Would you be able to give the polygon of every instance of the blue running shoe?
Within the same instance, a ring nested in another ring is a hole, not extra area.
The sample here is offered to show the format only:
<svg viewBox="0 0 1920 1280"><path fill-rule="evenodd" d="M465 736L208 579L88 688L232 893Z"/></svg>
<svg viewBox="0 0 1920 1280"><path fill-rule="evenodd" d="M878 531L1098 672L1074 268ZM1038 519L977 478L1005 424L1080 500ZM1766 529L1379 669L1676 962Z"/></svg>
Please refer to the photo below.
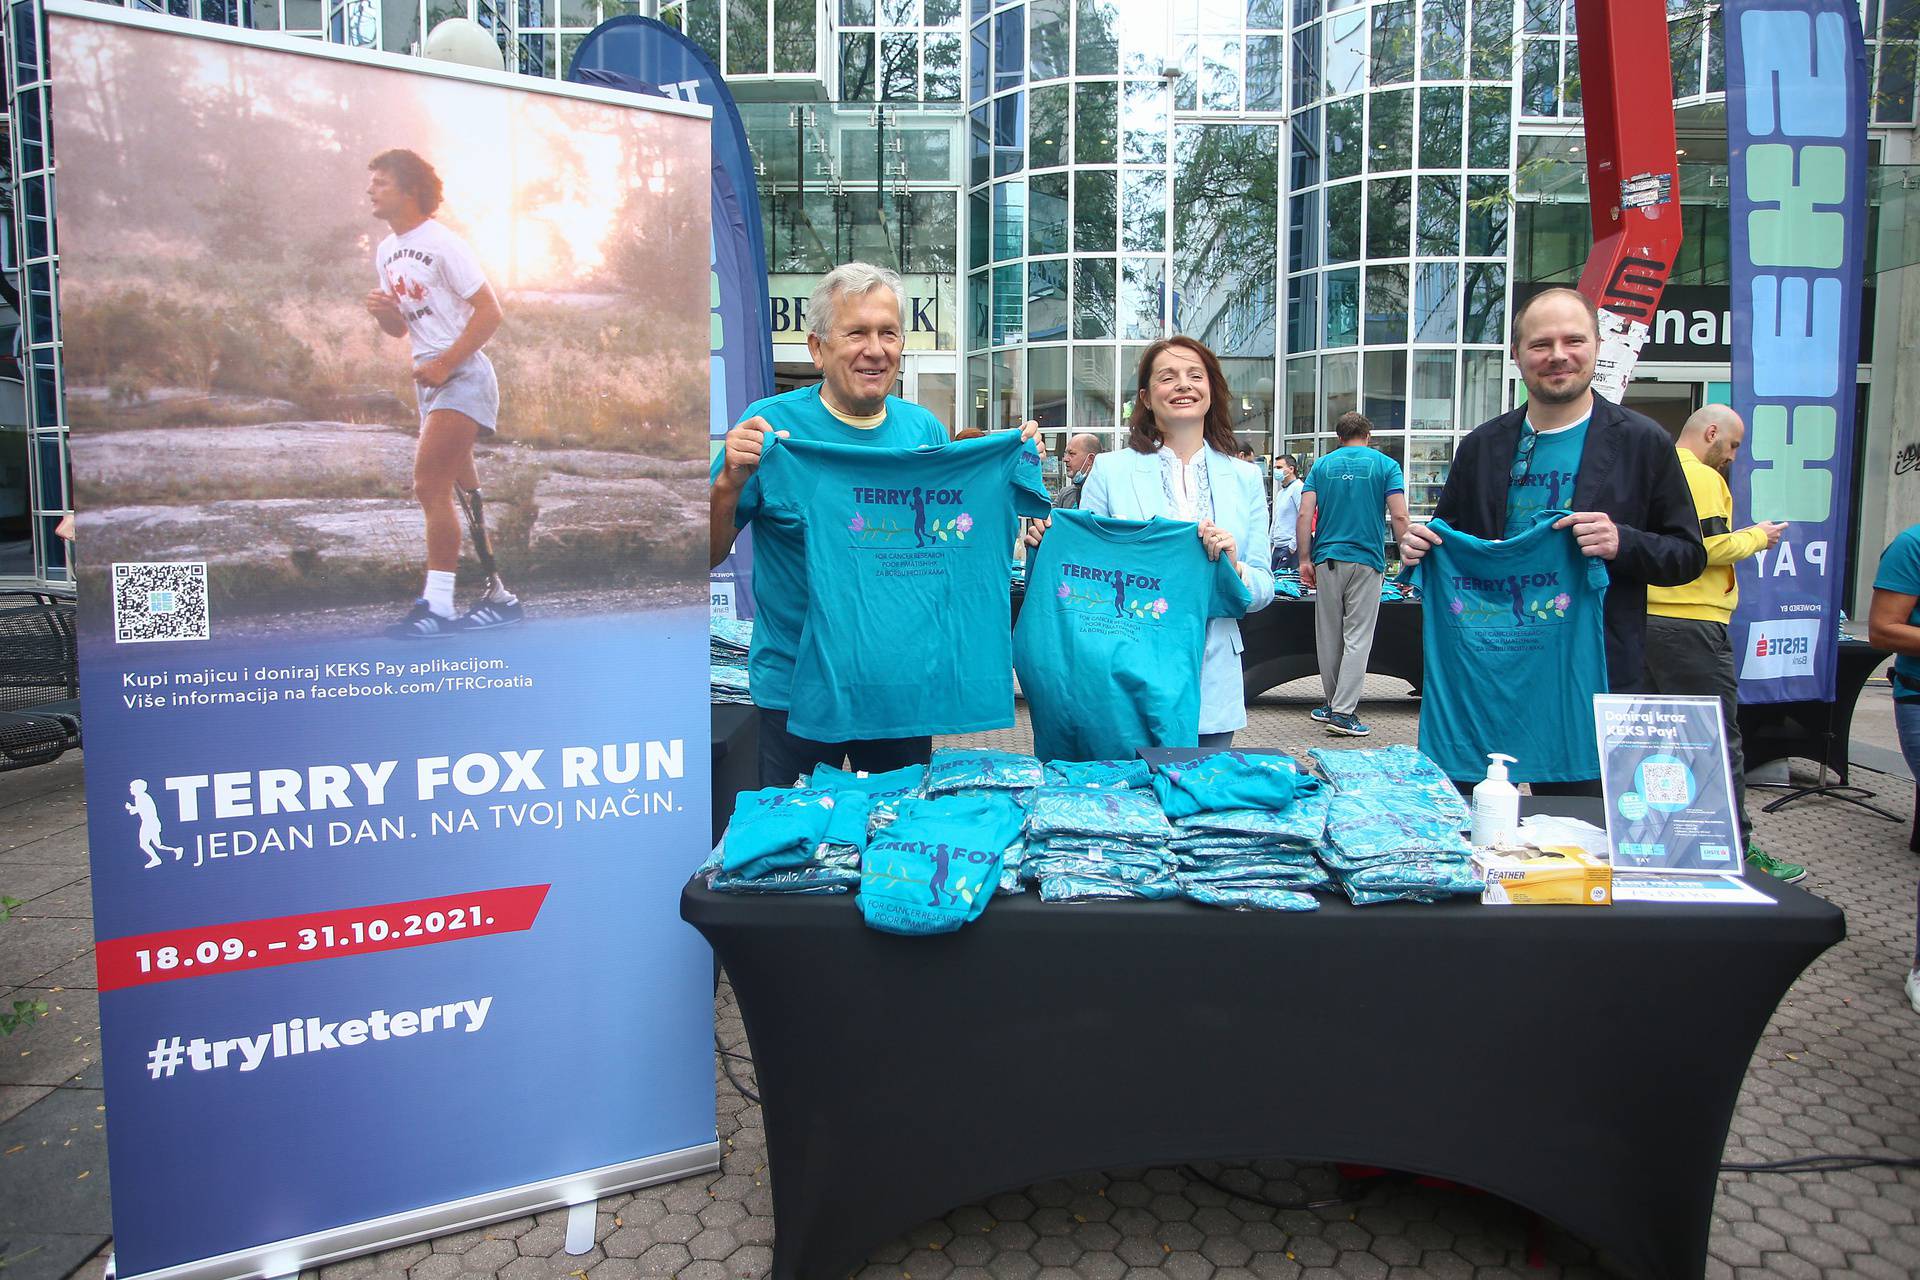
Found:
<svg viewBox="0 0 1920 1280"><path fill-rule="evenodd" d="M1356 716L1334 713L1329 716L1325 728L1331 733L1345 736L1362 737L1370 735L1370 727L1361 722Z"/></svg>
<svg viewBox="0 0 1920 1280"><path fill-rule="evenodd" d="M1323 703L1310 711L1310 719L1317 723L1326 724L1331 716L1331 707Z"/></svg>
<svg viewBox="0 0 1920 1280"><path fill-rule="evenodd" d="M460 627L455 619L443 617L434 612L423 597L417 600L408 614L402 620L386 627L388 637L412 640L436 639L451 637Z"/></svg>

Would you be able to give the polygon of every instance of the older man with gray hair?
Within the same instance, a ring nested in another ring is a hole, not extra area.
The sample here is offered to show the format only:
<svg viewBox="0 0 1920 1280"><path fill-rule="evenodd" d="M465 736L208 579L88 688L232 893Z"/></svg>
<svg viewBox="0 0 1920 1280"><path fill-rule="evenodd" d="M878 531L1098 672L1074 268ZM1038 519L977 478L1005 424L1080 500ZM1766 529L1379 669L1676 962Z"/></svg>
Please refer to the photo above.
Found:
<svg viewBox="0 0 1920 1280"><path fill-rule="evenodd" d="M710 506L710 563L716 566L730 553L737 531L753 525L755 626L749 660L749 694L758 709L760 785L789 785L819 764L842 765L850 756L854 768L878 772L927 761L932 747L930 737L847 743L819 743L793 736L785 729L795 661L808 601L804 530L786 523L757 519L757 486L748 487L760 461L766 434L860 445L907 448L947 443L948 431L935 414L891 395L899 374L904 344L904 293L899 275L884 268L857 262L838 266L820 281L809 302L807 344L823 381L753 403L713 460Z"/></svg>
<svg viewBox="0 0 1920 1280"><path fill-rule="evenodd" d="M827 743L795 737L787 728L795 661L809 600L804 529L785 520L759 519L758 486L750 484L760 462L766 434L892 449L948 444L948 430L934 414L891 394L899 375L904 343L905 298L900 276L885 268L857 262L839 266L822 279L808 302L808 349L823 381L753 403L712 460L710 503L710 564L717 567L729 553L739 530L754 527L753 592L755 623L749 661L749 694L758 710L759 768L761 786L790 785L822 763L879 773L930 759L931 737ZM1029 437L1038 429L1029 422L1023 430Z"/></svg>
<svg viewBox="0 0 1920 1280"><path fill-rule="evenodd" d="M1696 510L1708 562L1702 575L1683 586L1649 586L1642 684L1647 691L1664 694L1715 696L1721 700L1733 784L1738 829L1749 863L1790 884L1806 877L1805 867L1775 859L1752 845L1752 818L1747 811L1742 742L1738 726L1738 677L1728 632L1731 616L1738 603L1736 564L1778 544L1786 524L1766 520L1736 531L1731 526L1733 503L1727 478L1744 440L1745 424L1733 408L1707 404L1686 420L1677 439L1678 458Z"/></svg>

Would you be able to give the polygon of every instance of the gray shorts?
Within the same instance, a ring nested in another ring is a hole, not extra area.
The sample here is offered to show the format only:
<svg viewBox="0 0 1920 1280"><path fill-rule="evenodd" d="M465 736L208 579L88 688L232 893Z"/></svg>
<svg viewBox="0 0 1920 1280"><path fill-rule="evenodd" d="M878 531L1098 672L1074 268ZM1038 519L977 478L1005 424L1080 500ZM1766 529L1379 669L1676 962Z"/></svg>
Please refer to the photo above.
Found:
<svg viewBox="0 0 1920 1280"><path fill-rule="evenodd" d="M439 410L454 410L475 421L484 435L496 432L499 403L498 381L493 367L484 352L477 352L457 368L447 381L434 388L415 383L421 421L423 428L430 413Z"/></svg>

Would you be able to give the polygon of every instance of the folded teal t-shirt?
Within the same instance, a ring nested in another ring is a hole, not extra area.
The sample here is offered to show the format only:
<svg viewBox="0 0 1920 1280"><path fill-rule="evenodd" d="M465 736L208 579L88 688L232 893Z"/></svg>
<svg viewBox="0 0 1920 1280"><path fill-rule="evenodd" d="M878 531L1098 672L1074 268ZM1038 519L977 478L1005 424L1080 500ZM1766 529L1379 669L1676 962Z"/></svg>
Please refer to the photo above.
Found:
<svg viewBox="0 0 1920 1280"><path fill-rule="evenodd" d="M896 934L919 935L951 932L979 917L999 883L1003 853L1018 834L1026 814L1008 795L978 795L905 800L894 823L871 839L862 860L860 907L868 926Z"/></svg>
<svg viewBox="0 0 1920 1280"><path fill-rule="evenodd" d="M1299 798L1319 791L1319 780L1300 773L1286 757L1228 751L1155 766L1152 786L1167 817L1176 819L1204 811L1238 809L1284 809Z"/></svg>

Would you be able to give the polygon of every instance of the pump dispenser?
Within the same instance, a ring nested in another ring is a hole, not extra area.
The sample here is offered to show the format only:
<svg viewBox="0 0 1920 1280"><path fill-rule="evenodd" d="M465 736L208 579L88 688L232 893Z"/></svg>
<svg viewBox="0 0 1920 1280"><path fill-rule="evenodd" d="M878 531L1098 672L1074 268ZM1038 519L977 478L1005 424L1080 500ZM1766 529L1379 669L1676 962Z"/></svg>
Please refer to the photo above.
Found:
<svg viewBox="0 0 1920 1280"><path fill-rule="evenodd" d="M1496 846L1510 841L1516 836L1519 826L1519 791L1508 779L1508 765L1516 762L1515 758L1501 753L1490 753L1487 775L1474 789L1471 802L1471 841L1474 846L1484 848Z"/></svg>

